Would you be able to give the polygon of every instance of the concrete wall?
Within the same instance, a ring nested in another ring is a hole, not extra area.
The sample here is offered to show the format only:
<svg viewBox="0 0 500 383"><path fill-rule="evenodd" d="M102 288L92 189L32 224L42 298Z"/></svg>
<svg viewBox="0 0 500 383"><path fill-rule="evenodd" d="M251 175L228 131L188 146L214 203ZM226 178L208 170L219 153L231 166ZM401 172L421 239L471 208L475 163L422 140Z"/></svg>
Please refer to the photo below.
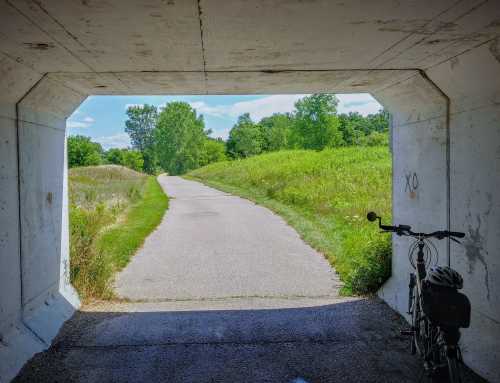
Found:
<svg viewBox="0 0 500 383"><path fill-rule="evenodd" d="M73 306L79 301L66 284L69 267L69 250L67 238L68 207L67 202L67 176L65 155L66 119L72 111L87 97L60 84L44 78L40 81L18 105L19 133L19 145L21 243L22 301L24 321L41 338L48 344L57 333L61 324L73 313Z"/></svg>
<svg viewBox="0 0 500 383"><path fill-rule="evenodd" d="M467 363L488 379L495 382L500 381L500 281L500 194L500 100L500 40L496 39L464 54L429 70L428 74L451 99L450 115L451 217L451 228L467 233L463 247L452 246L451 266L459 271L464 277L464 291L472 300L472 321L471 328L464 331L465 358Z"/></svg>
<svg viewBox="0 0 500 383"><path fill-rule="evenodd" d="M447 198L448 182L446 153L447 137L447 101L445 96L428 80L420 74L378 91L375 96L392 112L393 177L393 222L397 224L408 224L416 231L433 231L447 228L448 204ZM411 267L407 253L412 240L407 237L393 236L393 244L392 277L380 291L380 296L399 312L405 314L407 310L408 298L407 288ZM436 242L439 252L441 265L446 263L447 248L444 241Z"/></svg>
<svg viewBox="0 0 500 383"><path fill-rule="evenodd" d="M0 382L9 381L29 357L49 346L63 322L71 316L78 305L78 298L69 284L69 260L67 202L67 176L65 154L65 118L85 98L59 84L43 80L32 88L40 76L18 65L10 59L0 61L2 88L10 90L0 95L0 309Z"/></svg>
<svg viewBox="0 0 500 383"><path fill-rule="evenodd" d="M435 230L449 226L451 230L462 231L467 234L462 246L450 243L450 264L464 276L464 293L468 295L472 304L472 319L470 328L463 330L463 350L466 363L489 381L500 383L500 281L497 277L500 272L500 196L498 192L500 185L500 53L498 39L425 71L431 82L438 86L437 90L423 78L419 81L415 78L391 86L376 93L376 97L390 109L394 117L393 143L394 147L393 185L394 223L410 223L418 230ZM407 285L410 268L407 259L408 240L394 237L393 275L378 294L403 315L407 307ZM440 264L446 264L446 242L440 241ZM447 113L447 97L450 106ZM414 183L414 174L418 180Z"/></svg>

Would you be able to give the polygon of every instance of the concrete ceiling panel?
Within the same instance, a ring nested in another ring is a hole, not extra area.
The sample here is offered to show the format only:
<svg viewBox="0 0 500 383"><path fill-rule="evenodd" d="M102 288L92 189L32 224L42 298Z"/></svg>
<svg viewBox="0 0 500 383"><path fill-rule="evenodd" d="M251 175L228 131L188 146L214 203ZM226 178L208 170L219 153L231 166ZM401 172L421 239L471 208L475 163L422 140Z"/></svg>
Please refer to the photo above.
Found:
<svg viewBox="0 0 500 383"><path fill-rule="evenodd" d="M439 85L442 90L451 97L451 113L457 113L466 110L500 105L500 76L491 75L493 74L500 73L500 38L499 38L444 64L431 69L427 72L430 78L439 79ZM474 74L470 72L470 68L475 68Z"/></svg>
<svg viewBox="0 0 500 383"><path fill-rule="evenodd" d="M481 0L460 2L456 6L452 7L430 23L424 30L416 30L409 38L404 40L388 52L372 63L378 67L412 67L424 69L451 58L500 35L500 6L498 2L485 2Z"/></svg>
<svg viewBox="0 0 500 383"><path fill-rule="evenodd" d="M0 28L0 52L4 53L19 63L21 63L42 74L48 72L54 72L64 70L88 71L90 69L81 63L75 56L37 24L37 20L31 18L30 16L19 10L19 4L23 5L24 1L18 2L5 1L0 3L0 13L1 17Z"/></svg>
<svg viewBox="0 0 500 383"><path fill-rule="evenodd" d="M64 119L70 116L73 111L83 102L87 95L74 90L57 81L45 76L42 80L38 82L34 88L30 90L29 94L20 102L19 107L20 119L26 122L31 122L48 126L56 126L65 130L65 123Z"/></svg>
<svg viewBox="0 0 500 383"><path fill-rule="evenodd" d="M73 1L46 0L44 1L31 1L31 17L36 17L38 22L56 38L65 42L74 55L91 67L93 71L102 72L125 71L203 70L203 64L197 2L193 0L129 0L111 1L95 0ZM72 68L65 68L60 71L76 71Z"/></svg>
<svg viewBox="0 0 500 383"><path fill-rule="evenodd" d="M245 94L249 93L258 94L287 93L309 93L332 92L342 93L361 92L372 92L380 88L388 86L402 78L407 78L415 75L416 71L378 70L379 71L358 70L310 71L266 71L244 72L207 72L207 94Z"/></svg>
<svg viewBox="0 0 500 383"><path fill-rule="evenodd" d="M434 18L454 4L455 0L434 1L430 0L410 1L403 2L390 0L376 1L347 1L341 2L326 0L312 2L296 0L269 1L263 0L253 1L235 0L230 2L222 0L200 0L204 41L206 66L207 70L306 69L341 69L368 68L367 63L409 35L412 31L421 29Z"/></svg>
<svg viewBox="0 0 500 383"><path fill-rule="evenodd" d="M128 89L128 94L206 94L205 88L204 73L202 72L124 72L115 74L119 79Z"/></svg>
<svg viewBox="0 0 500 383"><path fill-rule="evenodd" d="M395 83L388 87L375 91L374 96L392 113L394 126L403 126L409 124L420 123L438 118L443 118L447 112L447 100L443 93L426 78L419 74L405 80Z"/></svg>
<svg viewBox="0 0 500 383"><path fill-rule="evenodd" d="M500 8L497 1L415 0L345 1L317 0L313 1L293 0L91 0L71 1L49 0L6 0L0 4L0 39L1 69L4 76L0 81L3 89L19 89L12 97L22 97L36 77L48 73L57 81L78 92L88 94L154 94L283 93L324 91L351 92L376 90L408 77L404 70L426 69L438 62L451 59L471 47L490 41L500 34ZM24 75L18 64L24 66L29 75Z"/></svg>
<svg viewBox="0 0 500 383"><path fill-rule="evenodd" d="M122 83L116 74L112 73L91 73L93 72L73 73L52 73L47 76L52 79L64 84L68 87L84 94L124 94L128 93L128 89L126 85Z"/></svg>
<svg viewBox="0 0 500 383"><path fill-rule="evenodd" d="M4 55L0 54L0 89L2 90L0 93L0 104L14 104L25 95L25 93L43 76L36 72Z"/></svg>

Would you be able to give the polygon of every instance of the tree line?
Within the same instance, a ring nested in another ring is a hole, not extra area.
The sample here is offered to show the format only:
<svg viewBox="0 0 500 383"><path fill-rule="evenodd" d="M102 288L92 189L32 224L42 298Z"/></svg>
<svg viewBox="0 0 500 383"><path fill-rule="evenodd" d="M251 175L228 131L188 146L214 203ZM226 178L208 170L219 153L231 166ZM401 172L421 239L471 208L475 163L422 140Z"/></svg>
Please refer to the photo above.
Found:
<svg viewBox="0 0 500 383"><path fill-rule="evenodd" d="M187 102L169 102L161 111L154 105L133 106L128 108L125 130L130 137L132 148L103 151L100 145L83 136L71 136L68 140L68 158L70 167L95 165L103 163L118 164L153 174L163 171L173 174L182 174L213 162L244 158L267 152L289 149L298 149L321 150L334 147L360 145L367 146L388 145L389 114L383 110L365 117L358 113L337 114L338 99L332 94L313 94L297 101L293 113L276 113L257 122L252 121L248 113L241 115L230 131L227 141L210 137L211 131L206 129L203 118Z"/></svg>

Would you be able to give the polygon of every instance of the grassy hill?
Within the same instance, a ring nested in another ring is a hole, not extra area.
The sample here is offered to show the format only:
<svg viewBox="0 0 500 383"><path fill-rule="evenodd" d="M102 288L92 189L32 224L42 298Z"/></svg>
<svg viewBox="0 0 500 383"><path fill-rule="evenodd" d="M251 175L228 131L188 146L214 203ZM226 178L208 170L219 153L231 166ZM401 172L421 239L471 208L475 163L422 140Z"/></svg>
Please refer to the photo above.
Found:
<svg viewBox="0 0 500 383"><path fill-rule="evenodd" d="M387 147L349 147L320 151L282 151L256 156L243 160L217 163L192 171L187 177L255 201L272 209L286 219L310 245L322 252L336 269L345 285L343 291L347 294L366 294L374 291L390 276L391 262L391 252L390 237L378 234L377 226L366 221L366 212L372 210L378 212L389 222L391 218L391 157Z"/></svg>
<svg viewBox="0 0 500 383"><path fill-rule="evenodd" d="M73 168L69 170L70 257L70 269L71 281L78 291L82 299L87 300L91 298L109 298L113 296L110 283L115 272L124 267L147 236L160 222L168 204L167 198L155 178L121 166L111 165Z"/></svg>

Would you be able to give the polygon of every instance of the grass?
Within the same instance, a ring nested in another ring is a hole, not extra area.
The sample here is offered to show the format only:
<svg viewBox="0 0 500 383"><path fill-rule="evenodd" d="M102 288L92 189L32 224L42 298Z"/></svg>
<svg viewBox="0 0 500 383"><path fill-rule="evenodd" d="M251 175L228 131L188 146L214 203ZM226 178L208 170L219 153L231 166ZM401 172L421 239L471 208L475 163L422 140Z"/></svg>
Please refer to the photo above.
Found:
<svg viewBox="0 0 500 383"><path fill-rule="evenodd" d="M110 286L114 273L122 269L141 245L147 236L159 224L168 205L168 199L155 178L120 166L107 165L101 166L70 169L69 176L70 220L70 269L71 281L84 301L94 298L107 299L114 297Z"/></svg>
<svg viewBox="0 0 500 383"><path fill-rule="evenodd" d="M365 220L367 211L373 210L382 215L388 223L391 218L391 160L389 150L385 147L350 147L326 150L320 152L300 150L270 153L243 160L216 163L190 172L187 177L228 192L250 199L271 209L281 215L312 246L324 254L339 274L344 284L342 292L346 294L368 294L377 290L390 274L391 266L391 250L390 237L379 234L376 225Z"/></svg>

